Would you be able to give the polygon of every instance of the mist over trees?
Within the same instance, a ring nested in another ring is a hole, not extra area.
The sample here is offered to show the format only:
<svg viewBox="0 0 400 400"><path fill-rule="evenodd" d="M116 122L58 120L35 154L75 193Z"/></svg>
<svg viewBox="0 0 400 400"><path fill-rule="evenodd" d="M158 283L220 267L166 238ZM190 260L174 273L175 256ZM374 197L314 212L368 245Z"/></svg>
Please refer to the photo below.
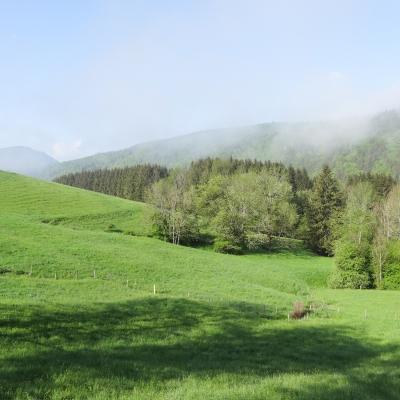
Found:
<svg viewBox="0 0 400 400"><path fill-rule="evenodd" d="M400 111L393 110L384 112L368 117L330 121L281 123L274 122L242 127L196 132L173 138L139 144L122 150L99 154L81 159L64 162L45 171L42 176L49 178L85 170L120 168L142 164L159 164L172 168L189 166L191 162L207 157L261 160L279 160L287 165L291 164L297 168L305 168L313 176L318 173L324 164L329 164L337 177L344 180L349 176L367 173L391 175L398 179L400 175L399 153Z"/></svg>

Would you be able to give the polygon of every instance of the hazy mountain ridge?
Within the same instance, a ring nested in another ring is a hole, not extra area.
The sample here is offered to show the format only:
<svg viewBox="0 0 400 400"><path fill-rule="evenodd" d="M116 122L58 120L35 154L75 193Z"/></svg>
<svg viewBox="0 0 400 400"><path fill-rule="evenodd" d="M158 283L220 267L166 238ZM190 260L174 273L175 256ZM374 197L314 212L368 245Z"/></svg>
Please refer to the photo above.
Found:
<svg viewBox="0 0 400 400"><path fill-rule="evenodd" d="M279 161L298 167L306 167L312 174L325 163L330 164L338 175L343 176L364 171L390 173L400 177L400 168L397 161L400 156L400 113L396 111L388 111L369 118L361 118L349 120L290 123L268 123L244 127L204 131L173 138L139 144L123 150L99 154L51 166L46 173L46 178L53 178L66 173L103 168L130 166L143 163L156 163L169 167L181 166L200 158L209 157L229 157Z"/></svg>
<svg viewBox="0 0 400 400"><path fill-rule="evenodd" d="M59 162L47 154L27 147L19 146L9 147L0 149L0 170L8 171L30 176L35 177L39 177L45 175L50 167L54 167L59 164Z"/></svg>

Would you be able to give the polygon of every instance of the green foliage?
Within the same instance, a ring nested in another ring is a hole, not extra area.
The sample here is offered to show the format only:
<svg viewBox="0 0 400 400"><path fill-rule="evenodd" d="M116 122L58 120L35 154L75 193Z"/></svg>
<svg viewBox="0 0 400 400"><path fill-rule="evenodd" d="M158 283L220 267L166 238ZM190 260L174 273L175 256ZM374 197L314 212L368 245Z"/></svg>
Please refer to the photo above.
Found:
<svg viewBox="0 0 400 400"><path fill-rule="evenodd" d="M357 272L349 270L343 271L336 268L330 276L328 282L329 287L336 289L353 289L357 288L362 289L366 289L371 287L371 282L369 274L366 272Z"/></svg>
<svg viewBox="0 0 400 400"><path fill-rule="evenodd" d="M387 257L385 261L384 272L383 288L388 289L400 289L400 242L392 240L392 241L388 242Z"/></svg>
<svg viewBox="0 0 400 400"><path fill-rule="evenodd" d="M372 210L375 198L375 192L371 184L367 182L361 182L350 188L348 194L346 207L343 213L341 221L341 225L338 230L339 238L336 243L335 254L335 258L336 270L330 282L331 286L336 288L340 287L345 288L367 288L373 286L372 250L372 243L374 235L375 225L375 220Z"/></svg>
<svg viewBox="0 0 400 400"><path fill-rule="evenodd" d="M309 201L308 211L309 231L308 243L311 248L319 254L328 255L333 255L333 248L335 228L342 209L344 204L343 196L339 188L339 184L333 175L332 171L328 166L324 166L320 174L316 177L311 195Z"/></svg>
<svg viewBox="0 0 400 400"><path fill-rule="evenodd" d="M247 233L245 240L246 248L249 250L259 250L263 249L266 250L270 248L271 247L272 237L269 235L261 233L249 233L248 235Z"/></svg>
<svg viewBox="0 0 400 400"><path fill-rule="evenodd" d="M55 179L55 182L67 185L98 192L127 199L139 201L144 201L147 190L157 181L168 176L168 171L165 167L161 167L157 165L146 165L138 165L131 167L108 169L100 169L92 171L83 171L61 176Z"/></svg>
<svg viewBox="0 0 400 400"><path fill-rule="evenodd" d="M358 246L355 242L350 242L343 240L338 240L335 251L335 260L336 268L330 277L329 282L329 286L333 288L346 288L361 289L370 288L372 285L372 281L370 269L370 260L371 256L370 251L370 246L364 243Z"/></svg>
<svg viewBox="0 0 400 400"><path fill-rule="evenodd" d="M272 235L281 235L289 233L295 224L297 216L294 206L290 203L291 197L291 187L285 178L278 175L266 172L234 175L230 180L223 195L223 200L215 220L216 229L221 238L241 247L253 248L257 244L263 248L267 247Z"/></svg>
<svg viewBox="0 0 400 400"><path fill-rule="evenodd" d="M149 195L149 201L154 205L155 209L153 220L157 235L175 244L192 244L197 242L200 237L194 199L194 189L187 186L185 171L175 171L175 173L170 175L169 178L160 181L154 184Z"/></svg>
<svg viewBox="0 0 400 400"><path fill-rule="evenodd" d="M347 178L347 186L354 186L359 183L364 182L369 182L372 186L376 194L381 197L386 197L390 192L395 185L397 181L390 175L381 174L377 173L373 173L367 172L369 173L361 173L357 175L352 175Z"/></svg>
<svg viewBox="0 0 400 400"><path fill-rule="evenodd" d="M220 253L226 254L241 255L243 254L243 249L239 246L231 244L229 241L223 240L216 240L214 243L213 248L215 252Z"/></svg>

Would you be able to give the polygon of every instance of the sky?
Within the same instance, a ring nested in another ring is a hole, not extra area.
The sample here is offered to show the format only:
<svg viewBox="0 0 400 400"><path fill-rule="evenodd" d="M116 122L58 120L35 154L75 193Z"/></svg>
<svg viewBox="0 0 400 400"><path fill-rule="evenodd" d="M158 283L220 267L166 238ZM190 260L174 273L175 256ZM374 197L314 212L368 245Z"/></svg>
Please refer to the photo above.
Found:
<svg viewBox="0 0 400 400"><path fill-rule="evenodd" d="M367 114L400 107L400 23L400 1L308 0L275 1L263 0L204 0L194 1L162 0L93 1L89 0L48 1L40 0L0 0L0 147L23 145L44 151L60 160L74 159L96 153L128 147L140 142L179 135L199 130L276 121L296 121L330 119Z"/></svg>

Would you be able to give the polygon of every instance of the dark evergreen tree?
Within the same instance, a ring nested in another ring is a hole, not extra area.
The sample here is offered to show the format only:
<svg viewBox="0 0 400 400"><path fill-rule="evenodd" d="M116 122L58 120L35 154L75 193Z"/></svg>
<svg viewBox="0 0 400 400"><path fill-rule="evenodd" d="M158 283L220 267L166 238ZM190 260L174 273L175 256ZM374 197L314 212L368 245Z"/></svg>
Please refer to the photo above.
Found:
<svg viewBox="0 0 400 400"><path fill-rule="evenodd" d="M349 176L347 180L347 186L354 186L361 182L369 182L372 186L376 193L381 197L386 197L390 192L396 183L396 181L391 175L383 174L378 174L367 172L369 173L363 173L356 175Z"/></svg>
<svg viewBox="0 0 400 400"><path fill-rule="evenodd" d="M309 231L308 243L311 248L318 253L324 255L333 255L334 229L344 205L343 196L339 188L339 183L335 178L331 170L328 166L324 166L321 172L315 179L309 205L308 213Z"/></svg>

